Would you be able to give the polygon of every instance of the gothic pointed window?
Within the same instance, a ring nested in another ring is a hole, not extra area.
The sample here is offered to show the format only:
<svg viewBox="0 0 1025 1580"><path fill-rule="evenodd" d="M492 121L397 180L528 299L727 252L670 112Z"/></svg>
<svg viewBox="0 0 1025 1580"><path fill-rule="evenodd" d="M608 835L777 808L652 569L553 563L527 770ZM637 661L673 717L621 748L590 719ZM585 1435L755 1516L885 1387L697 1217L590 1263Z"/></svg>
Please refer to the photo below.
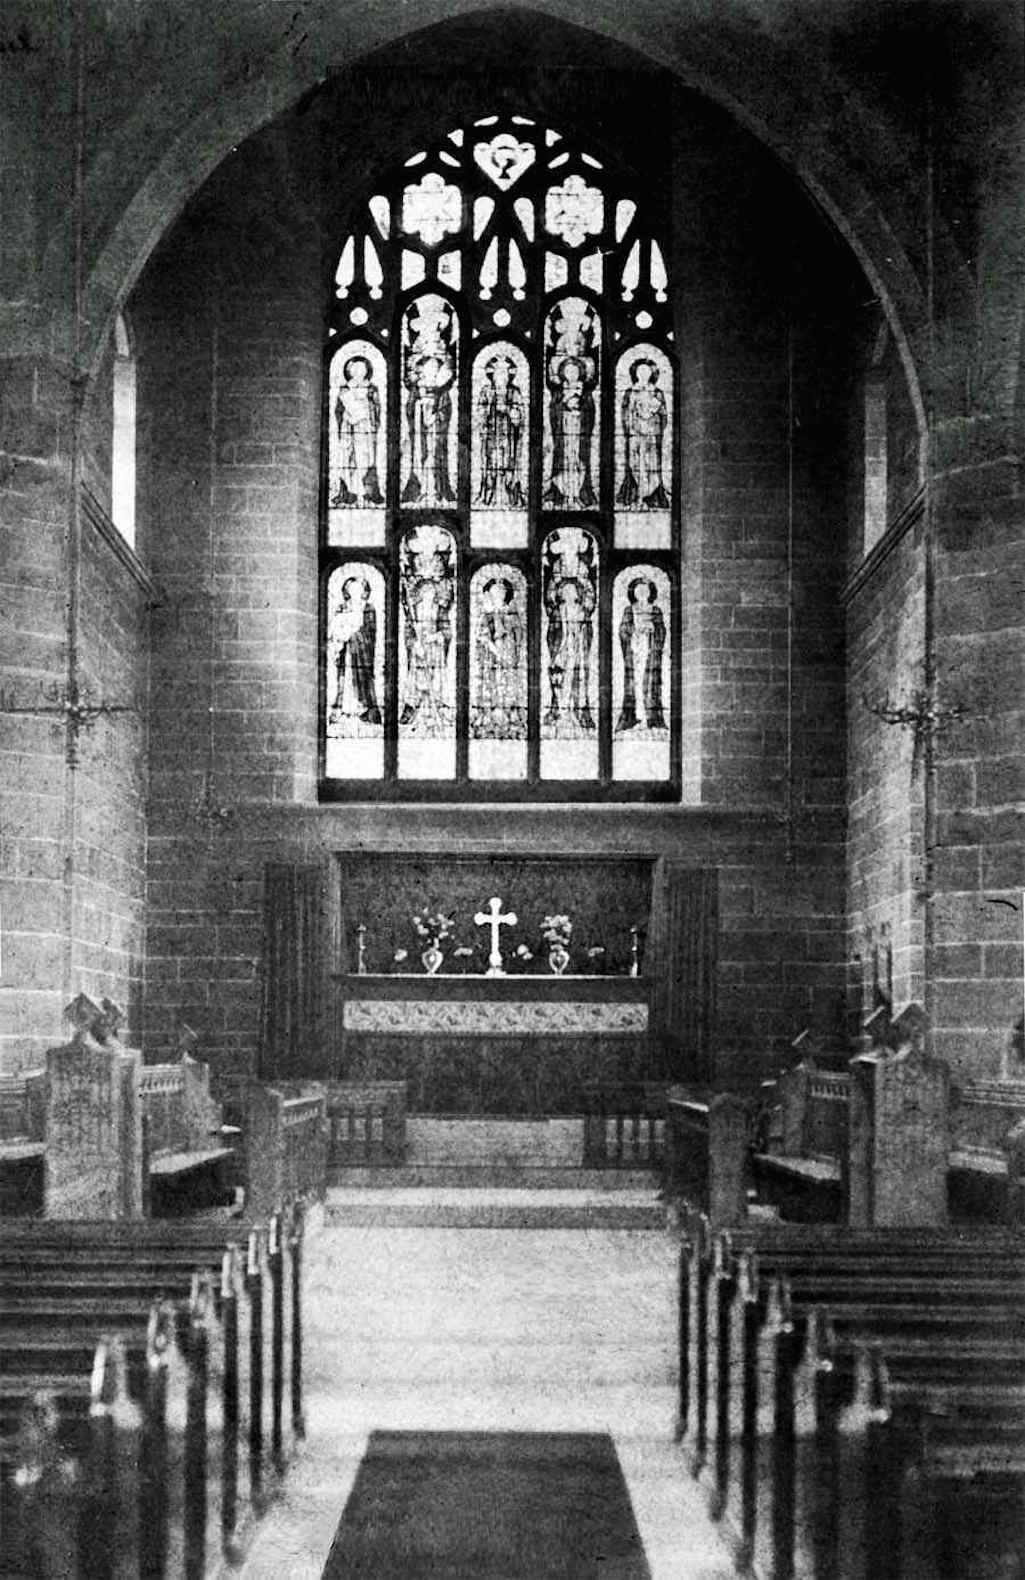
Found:
<svg viewBox="0 0 1025 1580"><path fill-rule="evenodd" d="M666 243L648 210L640 182L607 156L523 115L494 114L451 127L365 188L336 243L327 323L321 534L321 793L327 799L670 799L680 783L678 375Z"/></svg>

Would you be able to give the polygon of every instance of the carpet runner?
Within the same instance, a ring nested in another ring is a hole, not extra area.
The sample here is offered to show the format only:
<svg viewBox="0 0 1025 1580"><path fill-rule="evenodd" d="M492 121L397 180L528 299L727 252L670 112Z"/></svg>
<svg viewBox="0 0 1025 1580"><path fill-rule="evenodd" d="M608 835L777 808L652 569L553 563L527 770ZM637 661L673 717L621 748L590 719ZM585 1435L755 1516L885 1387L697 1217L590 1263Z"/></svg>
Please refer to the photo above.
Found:
<svg viewBox="0 0 1025 1580"><path fill-rule="evenodd" d="M373 1432L324 1568L322 1580L579 1580L651 1580L636 1523L611 1437L589 1433Z"/></svg>

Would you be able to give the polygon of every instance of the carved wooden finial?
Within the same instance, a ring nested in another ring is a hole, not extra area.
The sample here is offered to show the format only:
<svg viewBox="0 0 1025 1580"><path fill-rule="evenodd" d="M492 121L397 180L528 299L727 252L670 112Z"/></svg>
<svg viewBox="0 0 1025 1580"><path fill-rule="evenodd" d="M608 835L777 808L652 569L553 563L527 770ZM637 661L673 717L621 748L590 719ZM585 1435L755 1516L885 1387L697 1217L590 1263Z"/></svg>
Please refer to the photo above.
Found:
<svg viewBox="0 0 1025 1580"><path fill-rule="evenodd" d="M911 1050L919 1054L923 1052L927 1025L927 1017L923 1007L918 1002L912 1002L902 1008L894 1018L891 1027L890 1045L897 1051Z"/></svg>
<svg viewBox="0 0 1025 1580"><path fill-rule="evenodd" d="M80 993L65 1009L64 1014L73 1027L76 1034L88 1034L100 1041L105 1040L106 1018L102 1007L84 993Z"/></svg>

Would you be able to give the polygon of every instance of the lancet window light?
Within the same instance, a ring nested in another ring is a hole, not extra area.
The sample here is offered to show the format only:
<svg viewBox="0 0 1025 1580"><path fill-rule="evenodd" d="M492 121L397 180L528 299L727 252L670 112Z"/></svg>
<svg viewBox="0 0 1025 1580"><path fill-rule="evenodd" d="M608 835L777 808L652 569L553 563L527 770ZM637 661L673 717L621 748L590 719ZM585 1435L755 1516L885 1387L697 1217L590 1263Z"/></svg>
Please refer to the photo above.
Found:
<svg viewBox="0 0 1025 1580"><path fill-rule="evenodd" d="M665 799L679 782L677 371L665 246L624 173L526 116L493 115L455 128L411 157L361 198L337 257L326 341L322 527L321 788L325 798Z"/></svg>

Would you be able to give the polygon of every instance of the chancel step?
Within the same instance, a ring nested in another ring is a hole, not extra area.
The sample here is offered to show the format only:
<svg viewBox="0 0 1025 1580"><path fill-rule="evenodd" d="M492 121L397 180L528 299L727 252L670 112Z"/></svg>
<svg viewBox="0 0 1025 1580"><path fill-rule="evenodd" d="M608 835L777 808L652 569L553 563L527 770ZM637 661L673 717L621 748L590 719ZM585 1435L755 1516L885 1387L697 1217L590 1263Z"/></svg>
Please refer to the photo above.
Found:
<svg viewBox="0 0 1025 1580"><path fill-rule="evenodd" d="M325 1205L325 1221L333 1225L424 1228L435 1227L530 1229L654 1229L666 1227L666 1210L651 1187L642 1190L491 1188L434 1188L423 1186L401 1189L342 1188L334 1185L328 1189Z"/></svg>
<svg viewBox="0 0 1025 1580"><path fill-rule="evenodd" d="M539 1167L461 1164L410 1164L402 1166L373 1168L352 1166L337 1168L329 1174L329 1183L342 1188L411 1189L415 1188L529 1190L574 1190L613 1193L628 1191L652 1193L652 1174L644 1169L605 1170L550 1166Z"/></svg>

